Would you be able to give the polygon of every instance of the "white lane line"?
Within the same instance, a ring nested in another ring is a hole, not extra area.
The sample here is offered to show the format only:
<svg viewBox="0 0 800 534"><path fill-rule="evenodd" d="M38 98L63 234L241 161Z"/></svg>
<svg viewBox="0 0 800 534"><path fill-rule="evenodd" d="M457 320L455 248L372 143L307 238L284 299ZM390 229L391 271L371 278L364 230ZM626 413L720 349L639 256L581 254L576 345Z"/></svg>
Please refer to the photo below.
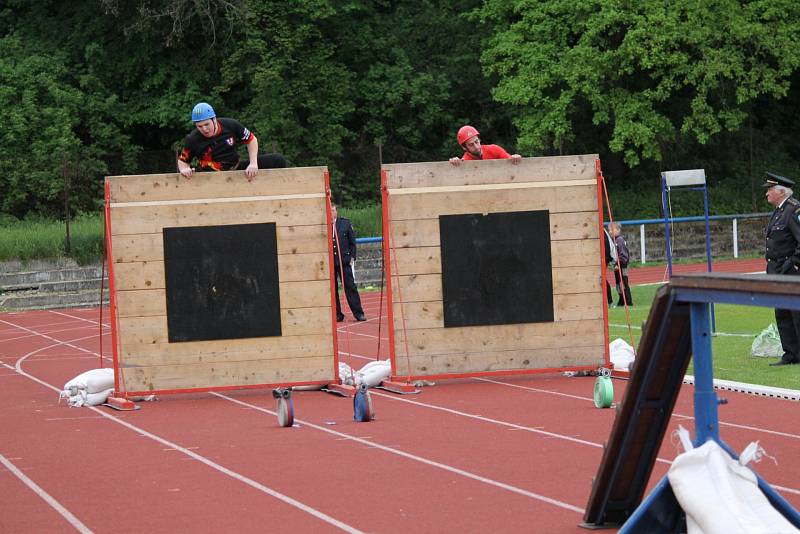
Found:
<svg viewBox="0 0 800 534"><path fill-rule="evenodd" d="M725 337L739 337L754 338L759 334L755 333L731 333L721 332L717 331L712 334L712 337L716 336ZM630 327L626 324L620 324L610 323L608 327L624 329L626 330ZM633 330L641 330L641 326L635 326L631 325L630 328Z"/></svg>
<svg viewBox="0 0 800 534"><path fill-rule="evenodd" d="M500 381L483 378L475 378L478 380L492 383L504 386L553 395L574 398L580 400L584 400L588 402L594 402L593 398L579 396L543 389L530 387L517 384L512 384ZM767 429L762 427L756 427L726 422L720 420L719 423L722 426L726 426L734 428L742 429L794 439L800 439L800 435ZM688 420L695 420L694 416L686 415L675 412L672 415Z"/></svg>
<svg viewBox="0 0 800 534"><path fill-rule="evenodd" d="M234 479L275 498L346 532L357 534L363 534L361 531L339 520L243 475L216 463L211 460L166 439L156 435L94 407L86 407L107 419L123 426L141 435L182 453ZM18 373L43 386L57 392L62 390L22 370L21 365L28 357L46 349L69 343L65 341L41 348L29 353L17 360L15 368ZM69 341L78 341L86 338L78 338Z"/></svg>
<svg viewBox="0 0 800 534"><path fill-rule="evenodd" d="M373 357L340 350L339 352L340 360L341 362L341 356L349 356L355 358L359 358L371 361L376 361ZM354 369L355 372L358 369Z"/></svg>
<svg viewBox="0 0 800 534"><path fill-rule="evenodd" d="M550 390L535 388L528 386L524 386L517 384L512 384L496 380L478 377L477 380L501 385L508 387L517 388L525 390L549 394L581 400L594 402L593 398L558 392Z"/></svg>
<svg viewBox="0 0 800 534"><path fill-rule="evenodd" d="M296 419L294 420L308 427L336 436L341 439L353 441L371 448L377 449L453 473L502 489L537 500L551 504L555 506L582 514L584 510L579 507L507 484L448 465L431 460L361 438L335 431L306 421ZM275 412L219 393L213 392L212 394L229 401L274 416L278 415Z"/></svg>
<svg viewBox="0 0 800 534"><path fill-rule="evenodd" d="M530 427L509 422L503 421L444 407L416 401L393 394L384 393L372 390L371 394L376 395L399 402L403 402L418 406L468 418L490 423L490 424L503 426L519 430L522 430L546 436L589 446L596 448L602 448L603 444L565 435L542 430L535 427ZM667 463L671 463L670 461L662 460Z"/></svg>
<svg viewBox="0 0 800 534"><path fill-rule="evenodd" d="M38 496L57 512L75 528L79 532L87 534L91 534L93 532L68 510L42 488L27 476L4 456L0 453L0 462L13 474L32 490Z"/></svg>
<svg viewBox="0 0 800 534"><path fill-rule="evenodd" d="M15 326L27 332L38 335L48 340L56 342L56 345L52 345L45 348L50 348L61 345L70 347L84 353L88 353L98 355L92 351L72 344L69 342L61 341L46 334L18 325L0 319L0 323ZM99 336L97 334L92 335L79 338L81 340ZM39 352L40 349L34 352Z"/></svg>
<svg viewBox="0 0 800 534"><path fill-rule="evenodd" d="M15 340L25 339L42 336L42 334L38 332L34 333L26 333L26 334L11 338L2 340L2 342L14 341ZM74 326L70 328L65 328L58 330L49 331L48 334L54 334L64 332L75 332L76 328Z"/></svg>
<svg viewBox="0 0 800 534"><path fill-rule="evenodd" d="M50 313L72 318L82 321L92 323L90 324L98 325L100 322L93 319L84 318L76 315L69 314L55 310L48 310ZM110 325L103 322L102 326L110 329Z"/></svg>
<svg viewBox="0 0 800 534"><path fill-rule="evenodd" d="M400 402L404 402L419 406L449 413L494 424L508 427L512 429L522 430L547 436L590 446L602 448L602 444L579 439L574 437L545 431L537 427L528 427L508 422L468 413L452 409L420 402L390 394L383 393L373 390L371 394ZM800 490L781 486L773 484L769 484L774 488L786 492L800 495ZM671 465L673 461L657 457L656 462Z"/></svg>
<svg viewBox="0 0 800 534"><path fill-rule="evenodd" d="M478 380L495 383L501 385L561 396L565 396L588 401L594 402L594 398L588 398L535 388L531 388L514 384L510 384L488 379L478 378ZM758 432L792 438L800 438L799 435L785 433L762 428L723 422L719 421L720 426L726 426ZM427 405L413 401L408 401L418 404L436 409L441 409L469 417L477 417L481 419L487 419L480 416L473 416L453 410L442 408L432 405ZM789 493L800 495L800 489L792 488L771 484L773 488ZM672 412L674 416L688 420L694 420L694 417L680 414ZM657 457L655 461L671 465L672 461ZM373 393L393 399L398 400L404 400L385 394L374 392ZM512 425L509 423L496 421L497 424ZM539 427L534 427L531 431L536 432ZM518 429L526 430L528 428L522 427ZM566 435L564 439L570 439Z"/></svg>

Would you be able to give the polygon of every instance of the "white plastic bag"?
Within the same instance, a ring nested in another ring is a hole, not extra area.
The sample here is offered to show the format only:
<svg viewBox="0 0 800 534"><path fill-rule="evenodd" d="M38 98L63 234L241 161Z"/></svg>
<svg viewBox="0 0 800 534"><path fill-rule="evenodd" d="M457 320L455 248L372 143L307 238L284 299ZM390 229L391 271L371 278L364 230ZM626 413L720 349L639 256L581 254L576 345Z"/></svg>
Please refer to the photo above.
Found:
<svg viewBox="0 0 800 534"><path fill-rule="evenodd" d="M609 344L610 355L610 359L614 369L619 370L629 370L630 364L635 360L635 355L633 347L621 338L617 338Z"/></svg>
<svg viewBox="0 0 800 534"><path fill-rule="evenodd" d="M677 457L668 471L669 482L678 501L686 516L688 534L779 534L800 532L772 506L759 488L755 474L743 464L753 457L751 451L758 447L757 443L750 445L742 455L741 462L735 460L712 439L692 450L686 429L679 428L686 436L681 438L687 451Z"/></svg>
<svg viewBox="0 0 800 534"><path fill-rule="evenodd" d="M767 327L754 339L751 349L751 355L755 357L770 357L775 358L783 356L783 351L778 330L774 322Z"/></svg>

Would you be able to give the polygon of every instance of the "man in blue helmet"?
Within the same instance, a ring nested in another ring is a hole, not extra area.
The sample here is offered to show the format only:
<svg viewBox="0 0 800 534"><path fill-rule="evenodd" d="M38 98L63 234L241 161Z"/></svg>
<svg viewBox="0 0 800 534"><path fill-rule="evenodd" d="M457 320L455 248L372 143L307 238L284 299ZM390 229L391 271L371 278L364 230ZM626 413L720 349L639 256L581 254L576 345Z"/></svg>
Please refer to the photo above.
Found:
<svg viewBox="0 0 800 534"><path fill-rule="evenodd" d="M191 117L196 129L185 137L183 148L178 157L178 170L185 178L190 178L195 170L191 164L196 159L198 171L213 171L244 170L248 181L252 180L260 168L286 168L286 162L282 154L258 154L258 140L252 132L234 119L218 117L209 103L201 102L194 106ZM242 161L236 149L237 143L246 145L249 159Z"/></svg>

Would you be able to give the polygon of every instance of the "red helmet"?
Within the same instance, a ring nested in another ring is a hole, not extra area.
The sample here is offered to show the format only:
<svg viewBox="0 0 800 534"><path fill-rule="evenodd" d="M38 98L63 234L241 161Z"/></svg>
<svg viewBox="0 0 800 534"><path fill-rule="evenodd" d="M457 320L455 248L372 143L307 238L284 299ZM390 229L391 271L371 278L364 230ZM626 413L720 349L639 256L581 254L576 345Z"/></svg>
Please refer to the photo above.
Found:
<svg viewBox="0 0 800 534"><path fill-rule="evenodd" d="M457 136L457 140L459 145L463 145L466 141L475 136L479 136L479 132L473 127L469 125L465 125L459 129Z"/></svg>

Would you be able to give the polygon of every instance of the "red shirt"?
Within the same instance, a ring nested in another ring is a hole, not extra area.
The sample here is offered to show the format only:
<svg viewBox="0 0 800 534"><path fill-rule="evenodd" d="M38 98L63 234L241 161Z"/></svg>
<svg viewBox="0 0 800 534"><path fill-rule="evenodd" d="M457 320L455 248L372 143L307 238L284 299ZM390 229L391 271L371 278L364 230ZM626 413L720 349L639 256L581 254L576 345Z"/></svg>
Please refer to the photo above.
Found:
<svg viewBox="0 0 800 534"><path fill-rule="evenodd" d="M474 156L469 152L465 152L462 158L464 160L477 160L504 159L508 159L512 156L505 151L501 146L489 144L490 145L482 145L482 157L479 158Z"/></svg>

